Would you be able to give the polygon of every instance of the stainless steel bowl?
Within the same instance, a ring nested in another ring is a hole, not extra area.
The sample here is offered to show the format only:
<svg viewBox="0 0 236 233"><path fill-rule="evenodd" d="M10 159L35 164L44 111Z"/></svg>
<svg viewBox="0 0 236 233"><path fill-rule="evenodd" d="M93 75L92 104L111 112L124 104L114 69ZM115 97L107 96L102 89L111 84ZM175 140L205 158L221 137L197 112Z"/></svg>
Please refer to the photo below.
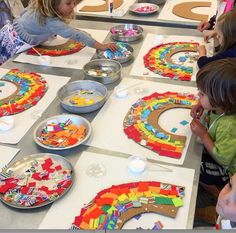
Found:
<svg viewBox="0 0 236 233"><path fill-rule="evenodd" d="M138 40L142 37L143 29L142 27L134 24L125 24L121 25L117 25L113 27L110 29L111 35L112 38L117 41L128 42L130 42ZM137 31L137 34L129 36L124 35L124 32L129 30L133 30Z"/></svg>
<svg viewBox="0 0 236 233"><path fill-rule="evenodd" d="M57 93L57 97L58 97L63 108L70 112L75 113L88 113L96 110L102 107L102 106L105 102L107 94L107 88L102 84L98 82L89 80L81 80L77 81L71 82L61 87ZM66 99L67 98L75 93L80 90L92 90L99 93L99 94L103 97L93 104L85 106L80 106L74 105L65 101Z"/></svg>
<svg viewBox="0 0 236 233"><path fill-rule="evenodd" d="M136 3L132 5L131 5L129 9L130 11L131 12L138 15L143 16L152 14L158 12L160 9L158 5L150 3ZM148 12L140 12L136 11L137 8L144 7L148 7L148 6L153 8L155 10Z"/></svg>
<svg viewBox="0 0 236 233"><path fill-rule="evenodd" d="M114 60L106 59L96 59L87 63L83 68L84 73L86 78L106 84L112 83L120 79L121 77L121 73L122 67L120 63ZM105 77L103 76L94 75L89 72L93 70L108 70L110 71L108 75L108 76Z"/></svg>
<svg viewBox="0 0 236 233"><path fill-rule="evenodd" d="M117 61L120 63L125 63L129 61L133 58L133 51L134 51L132 46L126 43L125 44L125 45L128 51L130 51L130 55L124 58L121 58L111 59ZM103 58L110 59L105 55L106 51L98 50L96 50L97 56L99 58ZM119 42L117 43L121 43L123 42Z"/></svg>
<svg viewBox="0 0 236 233"><path fill-rule="evenodd" d="M33 135L33 140L34 138L35 143L44 148L51 150L64 150L68 149L73 148L83 143L91 136L92 128L90 122L84 118L80 116L71 114L63 114L61 115L57 115L46 119L39 124L36 128ZM43 129L47 124L48 121L56 120L59 122L64 122L68 120L69 118L72 122L74 124L79 126L80 125L84 125L86 129L86 133L85 138L73 145L71 145L67 147L54 147L45 145L37 138L40 137L40 136Z"/></svg>

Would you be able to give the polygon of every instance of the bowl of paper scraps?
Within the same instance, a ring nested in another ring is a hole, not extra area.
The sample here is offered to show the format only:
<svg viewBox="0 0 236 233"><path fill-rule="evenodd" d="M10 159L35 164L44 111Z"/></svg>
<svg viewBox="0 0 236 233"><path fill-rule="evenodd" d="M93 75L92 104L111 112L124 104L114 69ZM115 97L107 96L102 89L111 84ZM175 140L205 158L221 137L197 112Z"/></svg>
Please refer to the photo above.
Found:
<svg viewBox="0 0 236 233"><path fill-rule="evenodd" d="M86 78L92 80L100 82L104 84L109 84L114 82L120 79L121 77L121 73L122 67L120 63L114 60L106 59L96 59L87 63L83 68L84 73Z"/></svg>
<svg viewBox="0 0 236 233"><path fill-rule="evenodd" d="M71 114L64 114L60 115L56 115L46 119L39 124L36 128L33 135L35 143L40 146L47 149L54 150L63 150L72 148L78 146L84 142L90 137L92 130L90 122L84 118L80 116Z"/></svg>
<svg viewBox="0 0 236 233"><path fill-rule="evenodd" d="M132 5L131 5L129 9L129 11L135 14L142 16L153 14L159 11L160 9L158 5L150 3L136 3Z"/></svg>
<svg viewBox="0 0 236 233"><path fill-rule="evenodd" d="M126 43L121 42L117 42L116 44L118 48L118 50L114 51L114 52L109 49L105 50L106 51L98 50L97 49L97 54L98 58L103 58L115 60L119 62L120 63L124 63L130 61L133 57L133 51L134 51L132 46Z"/></svg>
<svg viewBox="0 0 236 233"><path fill-rule="evenodd" d="M101 83L95 81L87 80L81 80L77 81L71 82L59 89L57 96L58 97L63 108L72 113L87 113L92 112L102 107L106 100L107 92L107 88Z"/></svg>
<svg viewBox="0 0 236 233"><path fill-rule="evenodd" d="M134 24L123 24L121 25L117 25L113 27L110 29L111 35L112 38L117 41L128 42L132 42L138 40L142 37L143 29L142 27Z"/></svg>

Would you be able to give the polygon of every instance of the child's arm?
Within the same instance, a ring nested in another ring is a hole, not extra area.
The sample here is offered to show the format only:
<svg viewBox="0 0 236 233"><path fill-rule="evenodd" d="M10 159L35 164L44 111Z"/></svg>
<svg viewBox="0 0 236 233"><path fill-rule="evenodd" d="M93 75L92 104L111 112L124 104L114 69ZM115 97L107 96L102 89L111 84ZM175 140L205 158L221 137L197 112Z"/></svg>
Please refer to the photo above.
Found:
<svg viewBox="0 0 236 233"><path fill-rule="evenodd" d="M64 38L69 38L79 42L81 42L87 46L97 49L105 50L106 49L110 49L113 51L118 49L114 43L102 44L97 41L88 33L84 31L74 28L67 24L62 21L55 18L56 19L51 19L47 21L47 26L52 34L56 34L59 35Z"/></svg>
<svg viewBox="0 0 236 233"><path fill-rule="evenodd" d="M208 133L208 131L206 127L198 120L197 119L193 119L190 125L192 132L198 136L201 140L204 145L209 153L212 155L213 153L214 142L213 141Z"/></svg>
<svg viewBox="0 0 236 233"><path fill-rule="evenodd" d="M236 47L231 47L233 48L228 49L221 53L217 53L217 54L211 57L208 57L202 53L202 55L203 56L199 56L199 58L197 62L199 68L201 68L205 65L216 60L227 58L231 58L236 57ZM200 55L200 53L198 54Z"/></svg>

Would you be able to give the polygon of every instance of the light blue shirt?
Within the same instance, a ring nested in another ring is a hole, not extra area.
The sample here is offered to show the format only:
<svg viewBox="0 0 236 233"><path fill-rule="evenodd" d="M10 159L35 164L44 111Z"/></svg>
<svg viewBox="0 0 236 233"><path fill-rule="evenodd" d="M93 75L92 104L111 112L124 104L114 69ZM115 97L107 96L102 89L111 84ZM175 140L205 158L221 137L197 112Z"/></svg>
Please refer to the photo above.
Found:
<svg viewBox="0 0 236 233"><path fill-rule="evenodd" d="M81 42L87 46L94 47L95 40L91 37L91 35L83 31L74 28L65 23L57 17L47 17L44 24L42 26L39 22L39 12L31 11L26 9L20 18L14 20L13 25L16 31L21 38L26 42L32 45L37 45L47 40L51 36L58 35L64 38L68 38L73 39L76 41Z"/></svg>

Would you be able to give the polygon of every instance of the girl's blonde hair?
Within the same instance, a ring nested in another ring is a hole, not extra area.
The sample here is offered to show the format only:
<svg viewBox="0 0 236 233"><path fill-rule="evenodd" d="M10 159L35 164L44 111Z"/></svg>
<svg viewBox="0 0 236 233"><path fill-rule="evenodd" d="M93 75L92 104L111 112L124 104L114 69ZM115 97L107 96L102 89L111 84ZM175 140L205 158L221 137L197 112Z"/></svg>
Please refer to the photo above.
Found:
<svg viewBox="0 0 236 233"><path fill-rule="evenodd" d="M217 23L218 28L219 28L223 35L223 43L220 47L219 53L221 53L225 51L226 49L230 48L234 45L236 44L236 10L233 10L225 14L223 14L218 18Z"/></svg>
<svg viewBox="0 0 236 233"><path fill-rule="evenodd" d="M59 12L58 7L61 1L62 0L30 0L29 8L33 11L37 11L40 15L40 19L39 19L41 24L45 23L45 22L46 17L57 17L61 20L65 22L67 22L74 17L74 14L72 14L70 18L64 16ZM77 3L81 0L75 0L76 4L79 4Z"/></svg>

